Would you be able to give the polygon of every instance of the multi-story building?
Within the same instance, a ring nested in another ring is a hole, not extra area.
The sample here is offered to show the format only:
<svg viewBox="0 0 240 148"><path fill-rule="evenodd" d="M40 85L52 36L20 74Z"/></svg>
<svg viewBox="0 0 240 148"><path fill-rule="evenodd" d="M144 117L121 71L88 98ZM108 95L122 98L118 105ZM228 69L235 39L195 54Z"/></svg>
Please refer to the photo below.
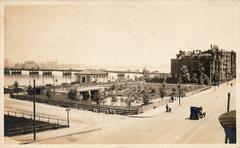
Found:
<svg viewBox="0 0 240 148"><path fill-rule="evenodd" d="M212 46L211 44L211 48L205 51L197 50L191 51L185 52L187 51L180 51L177 55L176 59L171 59L171 74L173 79L177 80L178 76L181 72L181 68L185 65L187 71L190 75L192 78L194 75L198 76L199 74L199 69L201 69L201 73L203 73L205 77L207 77L210 82L218 81L223 81L228 80L234 78L236 78L236 52L232 51L228 51L221 49L219 49L217 45Z"/></svg>

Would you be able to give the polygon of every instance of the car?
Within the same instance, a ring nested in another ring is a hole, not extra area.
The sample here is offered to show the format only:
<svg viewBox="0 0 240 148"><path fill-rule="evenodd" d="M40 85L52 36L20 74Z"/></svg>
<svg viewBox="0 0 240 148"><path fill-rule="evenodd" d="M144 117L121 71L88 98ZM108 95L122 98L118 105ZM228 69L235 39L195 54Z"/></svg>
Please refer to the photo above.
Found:
<svg viewBox="0 0 240 148"><path fill-rule="evenodd" d="M200 120L198 119L202 118L206 116L206 112L203 112L203 108L201 107L195 107L191 106L190 109L190 120Z"/></svg>

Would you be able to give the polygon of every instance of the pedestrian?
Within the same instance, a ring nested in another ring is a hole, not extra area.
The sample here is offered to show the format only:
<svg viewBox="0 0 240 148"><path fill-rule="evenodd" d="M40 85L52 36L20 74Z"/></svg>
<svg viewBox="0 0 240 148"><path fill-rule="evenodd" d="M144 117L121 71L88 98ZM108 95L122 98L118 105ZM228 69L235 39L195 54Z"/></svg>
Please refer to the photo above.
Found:
<svg viewBox="0 0 240 148"><path fill-rule="evenodd" d="M171 98L171 102L174 102L174 98L172 94Z"/></svg>
<svg viewBox="0 0 240 148"><path fill-rule="evenodd" d="M169 110L168 104L166 104L166 112L170 111Z"/></svg>

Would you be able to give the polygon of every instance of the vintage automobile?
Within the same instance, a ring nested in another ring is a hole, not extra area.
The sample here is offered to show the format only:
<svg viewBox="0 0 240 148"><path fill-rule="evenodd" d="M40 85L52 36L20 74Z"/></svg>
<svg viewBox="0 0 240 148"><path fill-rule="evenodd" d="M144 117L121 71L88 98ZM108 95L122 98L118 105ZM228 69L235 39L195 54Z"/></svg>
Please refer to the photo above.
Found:
<svg viewBox="0 0 240 148"><path fill-rule="evenodd" d="M203 108L201 107L190 107L190 120L200 120L198 119L202 118L206 116L206 112L203 112Z"/></svg>

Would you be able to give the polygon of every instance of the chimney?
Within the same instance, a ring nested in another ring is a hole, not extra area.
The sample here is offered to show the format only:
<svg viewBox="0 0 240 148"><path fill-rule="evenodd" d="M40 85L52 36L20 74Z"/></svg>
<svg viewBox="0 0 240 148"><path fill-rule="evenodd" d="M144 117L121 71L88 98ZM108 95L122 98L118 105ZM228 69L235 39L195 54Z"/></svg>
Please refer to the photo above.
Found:
<svg viewBox="0 0 240 148"><path fill-rule="evenodd" d="M212 49L212 43L210 46L210 49Z"/></svg>

